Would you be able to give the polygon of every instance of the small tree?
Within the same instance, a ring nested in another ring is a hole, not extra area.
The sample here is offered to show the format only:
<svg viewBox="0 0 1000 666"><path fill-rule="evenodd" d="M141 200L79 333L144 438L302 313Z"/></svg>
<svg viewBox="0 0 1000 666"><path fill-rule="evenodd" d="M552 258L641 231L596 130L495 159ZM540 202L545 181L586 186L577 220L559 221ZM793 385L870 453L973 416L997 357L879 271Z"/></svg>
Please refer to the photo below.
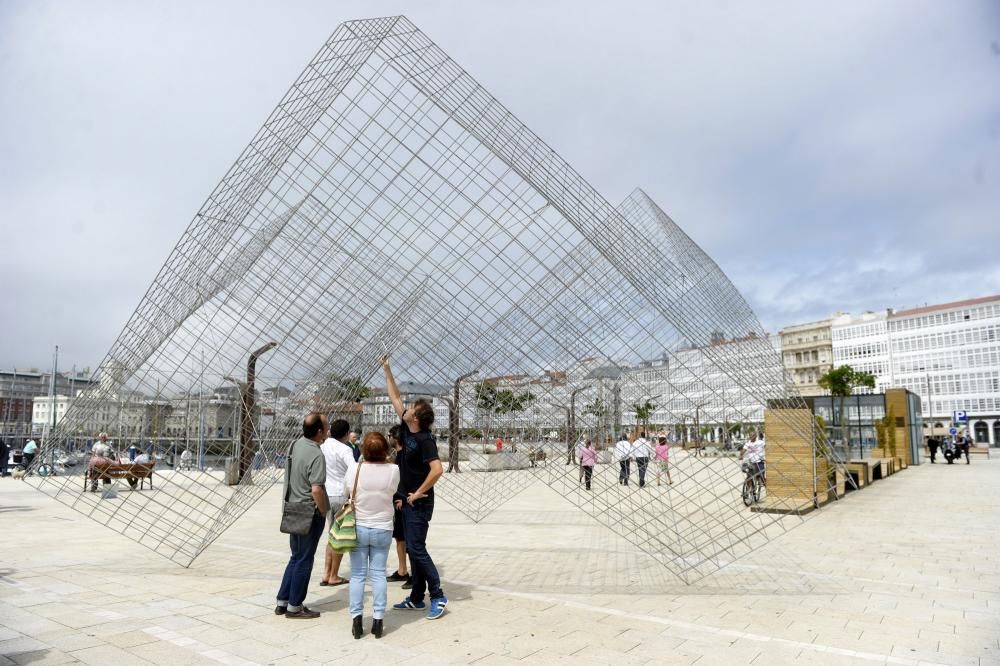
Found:
<svg viewBox="0 0 1000 666"><path fill-rule="evenodd" d="M365 385L363 379L357 376L334 377L333 386L336 397L344 402L353 403L360 402L371 395L371 389Z"/></svg>
<svg viewBox="0 0 1000 666"><path fill-rule="evenodd" d="M649 399L646 399L642 402L633 403L632 408L636 415L637 421L642 425L644 430L648 431L649 420L656 408L656 404Z"/></svg>
<svg viewBox="0 0 1000 666"><path fill-rule="evenodd" d="M498 389L494 384L487 382L480 382L476 387L476 395L477 405L479 409L493 413L499 416L516 413L522 411L531 403L536 400L536 396L529 392L517 393L508 389Z"/></svg>
<svg viewBox="0 0 1000 666"><path fill-rule="evenodd" d="M726 448L731 450L733 441L739 437L742 431L742 424L738 422L729 423L725 426L726 436Z"/></svg>
<svg viewBox="0 0 1000 666"><path fill-rule="evenodd" d="M827 428L825 420L822 416L817 415L815 418L817 432L816 439L816 445L814 449L814 453L815 457L828 457L830 453L828 443Z"/></svg>
<svg viewBox="0 0 1000 666"><path fill-rule="evenodd" d="M606 418L610 411L610 405L605 401L599 398L595 398L591 403L587 404L582 413L595 416L598 421L599 436L601 440L606 436ZM601 441L597 444L602 447L603 441Z"/></svg>
<svg viewBox="0 0 1000 666"><path fill-rule="evenodd" d="M869 372L858 371L847 365L842 365L829 371L819 378L818 385L830 392L831 396L838 398L838 412L842 442L848 447L848 434L845 409L845 397L852 395L855 389L860 387L875 388L875 376Z"/></svg>

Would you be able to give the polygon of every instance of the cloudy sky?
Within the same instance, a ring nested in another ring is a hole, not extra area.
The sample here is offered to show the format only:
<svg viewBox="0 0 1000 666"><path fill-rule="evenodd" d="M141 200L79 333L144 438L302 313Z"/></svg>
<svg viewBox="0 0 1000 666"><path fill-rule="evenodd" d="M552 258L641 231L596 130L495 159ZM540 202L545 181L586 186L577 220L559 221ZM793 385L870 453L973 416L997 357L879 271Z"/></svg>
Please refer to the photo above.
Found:
<svg viewBox="0 0 1000 666"><path fill-rule="evenodd" d="M771 330L845 311L903 307L1000 293L1000 2L684 2L256 2L238 1L58 2L0 0L0 218L2 225L0 367L49 367L53 345L61 345L61 367L98 364L195 212L305 64L341 21L403 12L563 156L613 203L640 185L720 264Z"/></svg>

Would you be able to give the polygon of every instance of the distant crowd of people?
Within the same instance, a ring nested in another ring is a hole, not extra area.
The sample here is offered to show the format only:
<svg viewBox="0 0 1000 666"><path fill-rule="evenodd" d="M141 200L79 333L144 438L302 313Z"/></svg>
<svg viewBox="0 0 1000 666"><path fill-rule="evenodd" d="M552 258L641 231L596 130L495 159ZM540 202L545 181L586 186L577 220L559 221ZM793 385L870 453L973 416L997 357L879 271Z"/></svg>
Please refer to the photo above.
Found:
<svg viewBox="0 0 1000 666"><path fill-rule="evenodd" d="M650 463L654 463L656 484L661 486L661 478L665 477L668 485L672 485L670 466L670 456L671 442L666 432L660 432L650 437L645 430L639 430L623 434L613 447L612 460L619 468L618 485L629 486L632 475L632 464L634 460L640 489L646 485L646 477ZM598 460L598 451L592 439L581 439L575 446L575 459L580 468L579 479L587 491L592 489L593 472ZM757 431L751 431L747 441L740 450L739 457L741 461L746 458L763 480L765 476L765 446L763 438L758 439Z"/></svg>
<svg viewBox="0 0 1000 666"><path fill-rule="evenodd" d="M928 438L927 444L930 455L930 462L935 464L939 449L949 464L954 460L960 459L964 455L967 464L970 464L969 453L970 449L974 444L972 438L966 433L959 433L954 435L940 436L932 436Z"/></svg>

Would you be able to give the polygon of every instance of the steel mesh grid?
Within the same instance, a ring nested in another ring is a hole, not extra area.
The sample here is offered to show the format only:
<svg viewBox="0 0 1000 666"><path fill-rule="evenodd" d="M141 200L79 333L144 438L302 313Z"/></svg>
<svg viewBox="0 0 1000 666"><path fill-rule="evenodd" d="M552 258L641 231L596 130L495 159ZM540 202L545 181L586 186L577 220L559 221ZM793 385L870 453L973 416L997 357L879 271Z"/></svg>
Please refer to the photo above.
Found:
<svg viewBox="0 0 1000 666"><path fill-rule="evenodd" d="M345 24L335 32L198 214L102 366L102 389L75 405L67 421L78 425L117 400L119 413L127 403L119 395L178 395L237 372L248 350L266 338L281 341L258 375L263 381L300 387L288 411L335 406L344 396L323 389L332 377L372 377L378 353L390 349L403 373L442 386L474 368L483 377L534 376L593 355L625 368L656 350L683 366L679 351L692 346L756 403L787 395L779 361L748 306L711 260L640 191L614 210L570 168L404 18ZM718 567L723 554L736 556L790 521L777 516L749 515L731 506L733 473L691 458L674 469L690 482L688 494L677 490L654 511L622 491L584 497L568 471L548 464L524 470L447 475L440 494L478 521L532 480L541 479L654 557L670 552L676 575L689 582ZM192 559L281 476L272 466L234 489L222 488L216 476L200 472L175 484L175 494L128 495L117 509L105 509L93 494L77 507L125 533L141 532L157 551ZM277 462L298 428L278 413L270 428L258 434L265 463ZM707 343L716 330L753 334L735 354ZM689 384L669 386L676 397L716 395L720 389L693 376ZM331 266L304 274L288 267L309 264L313 251L328 259ZM487 437L512 425L491 413L484 423ZM308 313L318 302L325 313L339 308L334 327ZM48 477L39 483L70 497L69 485ZM485 454L470 452L470 470L484 465ZM151 514L175 530L161 538ZM466 390L463 412L478 412ZM645 257L653 272L634 265L636 256ZM356 304L375 301L379 307L359 310ZM199 367L198 349L210 351Z"/></svg>

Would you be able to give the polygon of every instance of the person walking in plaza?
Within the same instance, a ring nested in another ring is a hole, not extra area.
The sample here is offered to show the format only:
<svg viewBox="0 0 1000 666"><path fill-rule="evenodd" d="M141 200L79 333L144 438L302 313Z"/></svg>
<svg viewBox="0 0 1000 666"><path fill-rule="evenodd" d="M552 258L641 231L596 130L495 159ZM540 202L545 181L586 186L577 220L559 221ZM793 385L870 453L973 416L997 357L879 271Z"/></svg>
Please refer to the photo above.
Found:
<svg viewBox="0 0 1000 666"><path fill-rule="evenodd" d="M387 577L387 582L404 582L402 589L412 589L412 581L407 563L407 555L404 531L402 509L395 505L400 504L406 498L399 494L398 489L394 498L393 531L393 538L396 544L397 568L392 574ZM393 453L393 461L399 469L403 459L399 424L389 429L388 438L390 448ZM398 504L395 500L399 500Z"/></svg>
<svg viewBox="0 0 1000 666"><path fill-rule="evenodd" d="M0 437L0 478L6 477L9 474L7 473L10 451L5 438Z"/></svg>
<svg viewBox="0 0 1000 666"><path fill-rule="evenodd" d="M344 478L344 495L353 497L356 515L357 546L350 551L351 573L349 593L349 609L352 619L352 634L356 640L362 637L363 602L366 577L371 582L373 601L373 621L370 632L377 638L381 638L383 631L383 619L387 604L386 564L392 537L394 497L399 485L400 471L398 466L388 462L389 446L385 437L379 432L370 432L365 435L362 446L362 462L352 463Z"/></svg>
<svg viewBox="0 0 1000 666"><path fill-rule="evenodd" d="M614 459L619 465L619 485L629 485L630 467L630 461L632 453L632 444L623 433L621 439L615 444L614 451Z"/></svg>
<svg viewBox="0 0 1000 666"><path fill-rule="evenodd" d="M329 433L329 424L325 415L313 412L305 417L303 423L303 436L292 444L286 465L285 492L283 496L287 502L312 505L313 513L308 533L303 535L289 534L290 557L284 571L278 593L274 613L290 619L311 619L320 617L320 612L310 610L304 604L313 563L319 540L323 535L328 507L327 503L325 458L320 448Z"/></svg>
<svg viewBox="0 0 1000 666"><path fill-rule="evenodd" d="M328 496L328 530L332 527L333 517L346 500L343 492L344 480L349 466L356 462L352 448L348 442L349 423L342 418L332 422L330 426L330 435L320 447L324 457L326 468L325 488ZM349 581L339 576L339 570L343 556L343 552L335 552L328 543L325 548L324 574L319 586L335 586L345 584Z"/></svg>
<svg viewBox="0 0 1000 666"><path fill-rule="evenodd" d="M765 447L763 440L758 440L758 438L756 430L751 430L747 441L740 450L739 459L743 460L745 454L748 462L756 466L757 473L760 477L763 485L766 486Z"/></svg>
<svg viewBox="0 0 1000 666"><path fill-rule="evenodd" d="M633 442L632 449L632 453L636 462L640 488L645 487L645 479L649 461L653 453L652 448L646 437L646 432L642 430Z"/></svg>
<svg viewBox="0 0 1000 666"><path fill-rule="evenodd" d="M957 453L956 458L960 458L964 454L967 464L970 464L969 454L972 443L971 437L967 434L960 434L957 439Z"/></svg>
<svg viewBox="0 0 1000 666"><path fill-rule="evenodd" d="M669 458L670 446L666 434L662 432L659 435L659 440L654 451L656 466L656 481L658 486L661 485L661 473L665 474L669 485L672 485L669 466Z"/></svg>
<svg viewBox="0 0 1000 666"><path fill-rule="evenodd" d="M579 482L583 484L584 478L584 471L582 461L582 453L586 446L585 438L581 438L575 446L574 453L574 458L577 462L579 466Z"/></svg>
<svg viewBox="0 0 1000 666"><path fill-rule="evenodd" d="M426 400L419 399L409 406L404 405L390 367L389 357L385 355L381 360L387 384L387 392L395 410L402 420L400 427L403 459L400 468L399 492L405 499L396 501L403 511L405 540L412 568L413 585L408 598L393 607L400 610L420 610L427 608L428 619L437 619L444 614L448 600L441 587L438 571L425 545L434 507L434 485L443 473L435 438L430 428L434 420L433 406ZM424 601L425 591L430 597L429 607Z"/></svg>
<svg viewBox="0 0 1000 666"><path fill-rule="evenodd" d="M591 490L593 471L597 461L597 452L592 441L588 439L580 453L580 465L583 472L586 490Z"/></svg>
<svg viewBox="0 0 1000 666"><path fill-rule="evenodd" d="M938 450L940 446L940 440L936 436L932 436L928 438L927 446L929 450L930 456L930 461L933 465L936 461L936 457Z"/></svg>

